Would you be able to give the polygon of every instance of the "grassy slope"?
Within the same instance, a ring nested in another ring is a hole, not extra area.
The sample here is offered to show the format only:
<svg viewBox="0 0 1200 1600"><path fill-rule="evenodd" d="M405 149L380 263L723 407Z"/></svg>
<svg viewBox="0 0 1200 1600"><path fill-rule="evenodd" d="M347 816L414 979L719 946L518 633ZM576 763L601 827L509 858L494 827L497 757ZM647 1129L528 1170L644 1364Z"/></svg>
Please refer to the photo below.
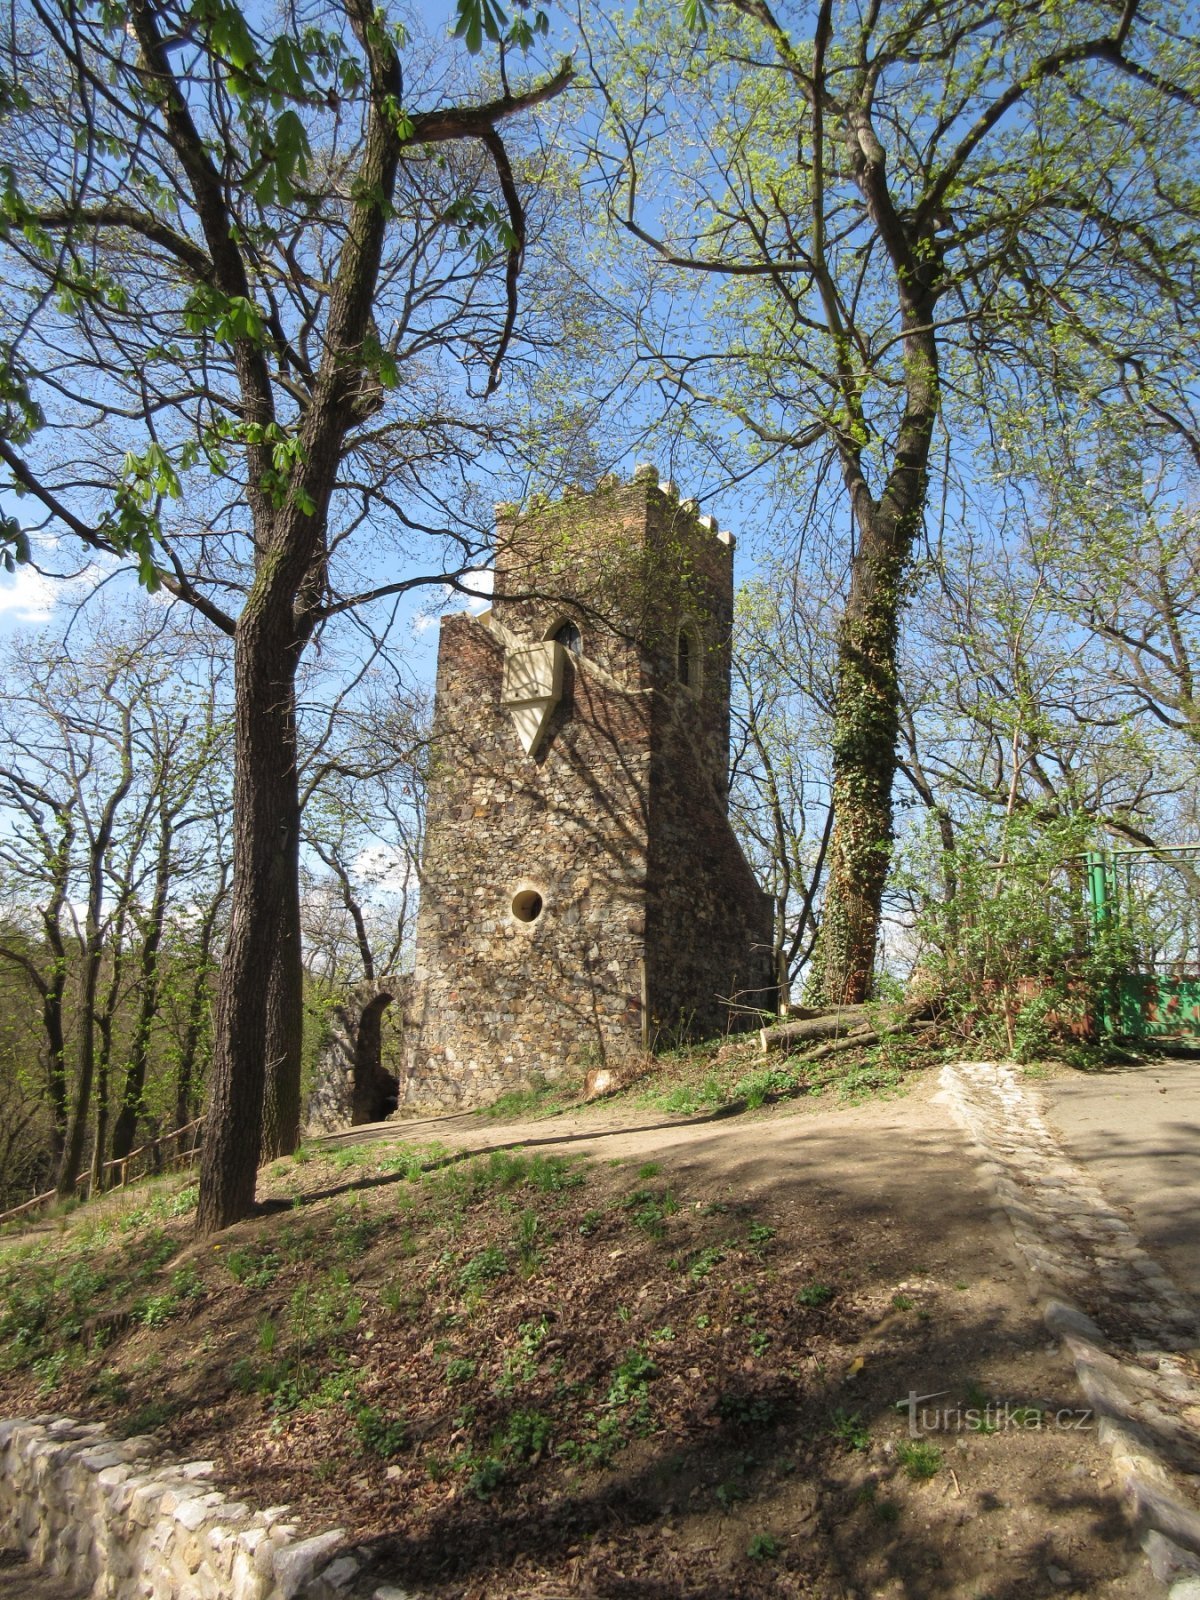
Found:
<svg viewBox="0 0 1200 1600"><path fill-rule="evenodd" d="M303 1152L266 1170L260 1191L273 1209L210 1242L192 1238L193 1187L169 1179L77 1212L32 1239L0 1245L0 1413L57 1410L102 1417L127 1434L154 1428L173 1453L216 1457L222 1476L256 1505L290 1503L313 1527L337 1524L391 1554L405 1580L436 1596L604 1594L646 1597L843 1596L847 1574L870 1552L882 1572L910 1562L909 1593L956 1594L919 1575L966 1559L958 1521L933 1536L928 1514L951 1472L937 1443L909 1444L892 1403L920 1362L981 1362L968 1340L997 1320L996 1302L966 1317L968 1283L923 1277L921 1236L897 1238L891 1217L869 1222L716 1179L689 1163L591 1160L502 1150L466 1158L397 1140ZM682 1053L655 1083L626 1090L625 1103L681 1111L818 1088L795 1062L762 1068L730 1048ZM904 1061L879 1054L826 1062L828 1103L898 1086ZM979 1572L998 1560L980 1528Z"/></svg>

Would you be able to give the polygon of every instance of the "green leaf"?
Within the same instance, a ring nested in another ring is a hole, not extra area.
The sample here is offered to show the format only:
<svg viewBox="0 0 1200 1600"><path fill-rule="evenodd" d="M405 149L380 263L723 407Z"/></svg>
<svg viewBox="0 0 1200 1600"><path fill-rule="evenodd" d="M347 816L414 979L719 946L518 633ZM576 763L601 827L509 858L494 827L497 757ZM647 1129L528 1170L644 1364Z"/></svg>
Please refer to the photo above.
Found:
<svg viewBox="0 0 1200 1600"><path fill-rule="evenodd" d="M457 0L457 13L453 36L463 39L469 53L476 54L481 50L484 38L498 43L501 39L508 20L507 15L494 0Z"/></svg>
<svg viewBox="0 0 1200 1600"><path fill-rule="evenodd" d="M0 545L4 548L1 559L5 570L12 573L17 564L30 562L31 550L28 538L17 519L7 514L0 514Z"/></svg>

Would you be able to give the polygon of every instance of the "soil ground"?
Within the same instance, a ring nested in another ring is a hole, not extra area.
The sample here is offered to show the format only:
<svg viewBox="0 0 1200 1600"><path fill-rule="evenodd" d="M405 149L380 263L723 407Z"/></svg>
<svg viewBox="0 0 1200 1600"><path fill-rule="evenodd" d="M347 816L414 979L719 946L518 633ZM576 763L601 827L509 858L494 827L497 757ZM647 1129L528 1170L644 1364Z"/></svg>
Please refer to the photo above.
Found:
<svg viewBox="0 0 1200 1600"><path fill-rule="evenodd" d="M119 1200L0 1255L9 1306L0 1315L0 1412L70 1411L137 1433L153 1424L172 1453L216 1458L223 1481L256 1505L288 1503L313 1529L335 1525L376 1550L381 1575L436 1600L556 1597L812 1597L816 1600L1030 1600L1055 1594L1145 1600L1155 1591L1119 1508L1109 1462L958 1131L933 1097L934 1075L912 1073L901 1096L846 1107L827 1095L745 1113L678 1120L630 1103L508 1125L470 1117L359 1131L268 1170L260 1192L278 1207L205 1244L190 1238L187 1193Z"/></svg>
<svg viewBox="0 0 1200 1600"><path fill-rule="evenodd" d="M24 1560L14 1551L0 1549L0 1600L68 1600L79 1591L64 1590L62 1580L49 1573L40 1571Z"/></svg>

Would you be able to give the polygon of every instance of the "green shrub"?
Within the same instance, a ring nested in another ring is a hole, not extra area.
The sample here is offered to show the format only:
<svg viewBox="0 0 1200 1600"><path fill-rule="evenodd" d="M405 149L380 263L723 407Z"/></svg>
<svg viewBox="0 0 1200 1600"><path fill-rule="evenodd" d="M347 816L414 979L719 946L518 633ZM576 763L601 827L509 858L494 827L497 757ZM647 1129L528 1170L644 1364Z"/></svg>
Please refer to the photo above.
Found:
<svg viewBox="0 0 1200 1600"><path fill-rule="evenodd" d="M897 1455L900 1464L907 1476L915 1481L925 1481L936 1475L943 1463L942 1453L939 1448L924 1441L904 1441L898 1446Z"/></svg>
<svg viewBox="0 0 1200 1600"><path fill-rule="evenodd" d="M830 1431L831 1436L850 1449L858 1451L868 1449L870 1442L869 1431L862 1421L859 1413L848 1413L840 1408L835 1411L831 1420Z"/></svg>
<svg viewBox="0 0 1200 1600"><path fill-rule="evenodd" d="M354 1413L354 1423L355 1431L363 1450L386 1459L399 1453L406 1448L408 1441L408 1426L403 1416L386 1414L378 1406L362 1405Z"/></svg>
<svg viewBox="0 0 1200 1600"><path fill-rule="evenodd" d="M494 1446L500 1454L512 1460L525 1461L541 1455L550 1441L553 1431L552 1418L533 1410L518 1410L510 1414L502 1430L498 1432L493 1441Z"/></svg>
<svg viewBox="0 0 1200 1600"><path fill-rule="evenodd" d="M503 1249L494 1245L487 1247L463 1266L458 1273L458 1281L461 1288L469 1288L500 1277L506 1274L509 1269L508 1259Z"/></svg>
<svg viewBox="0 0 1200 1600"><path fill-rule="evenodd" d="M815 1280L801 1287L796 1296L796 1300L799 1305L806 1308L817 1308L823 1306L833 1298L834 1292L833 1288Z"/></svg>

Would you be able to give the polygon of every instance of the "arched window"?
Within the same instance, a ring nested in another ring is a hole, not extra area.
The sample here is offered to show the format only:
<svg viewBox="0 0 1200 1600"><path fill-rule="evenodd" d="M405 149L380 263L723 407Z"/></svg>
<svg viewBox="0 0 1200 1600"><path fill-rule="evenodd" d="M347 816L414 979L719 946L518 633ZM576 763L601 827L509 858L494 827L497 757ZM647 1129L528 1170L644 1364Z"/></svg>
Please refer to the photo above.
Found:
<svg viewBox="0 0 1200 1600"><path fill-rule="evenodd" d="M677 674L680 682L684 685L691 687L694 668L692 657L692 642L688 631L684 629L679 632L677 647Z"/></svg>
<svg viewBox="0 0 1200 1600"><path fill-rule="evenodd" d="M582 654L582 636L580 630L574 621L567 619L553 634L553 640L574 654Z"/></svg>
<svg viewBox="0 0 1200 1600"><path fill-rule="evenodd" d="M676 674L678 681L694 695L699 694L702 684L703 666L701 637L694 623L686 622L678 630L676 646Z"/></svg>

